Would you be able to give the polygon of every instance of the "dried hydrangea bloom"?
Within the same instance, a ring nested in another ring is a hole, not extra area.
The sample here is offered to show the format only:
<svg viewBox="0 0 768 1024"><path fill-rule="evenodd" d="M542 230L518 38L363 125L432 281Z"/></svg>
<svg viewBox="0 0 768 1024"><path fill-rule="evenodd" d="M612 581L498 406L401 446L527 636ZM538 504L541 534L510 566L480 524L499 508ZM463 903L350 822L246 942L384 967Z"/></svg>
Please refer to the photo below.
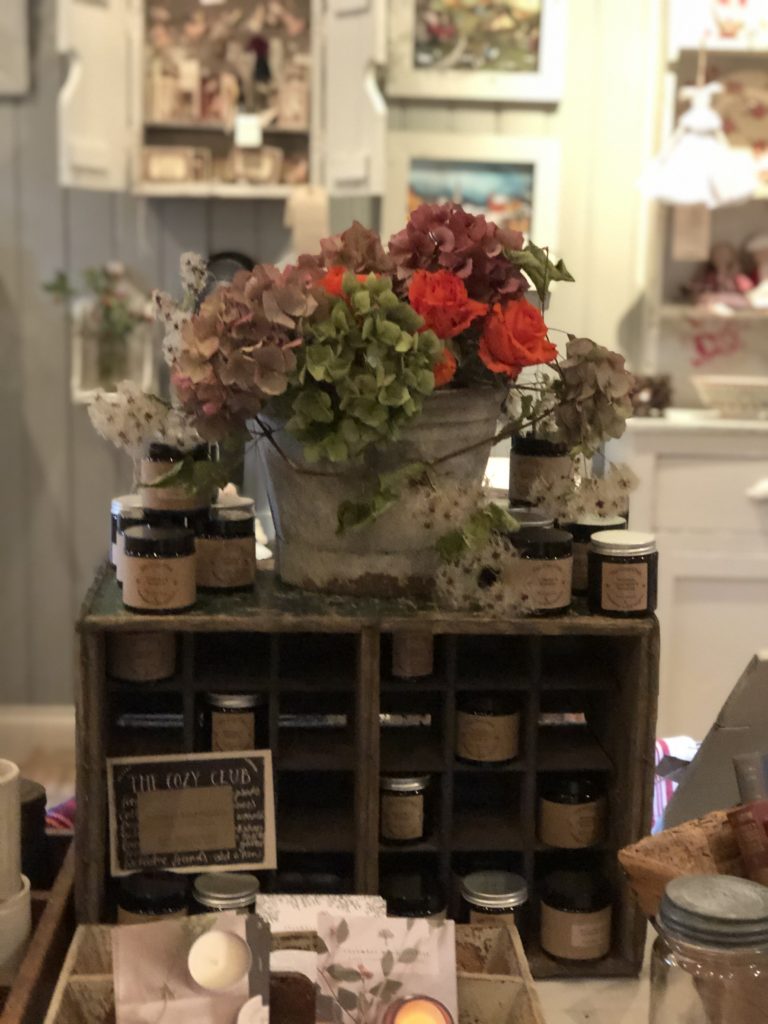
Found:
<svg viewBox="0 0 768 1024"><path fill-rule="evenodd" d="M519 268L511 263L504 252L511 250L520 251L524 246L521 232L506 230L480 216L471 215L455 203L423 204L414 211L405 227L390 239L389 252L397 267L398 278L408 280L415 270L449 270L463 280L469 295L474 300L491 303L522 296L529 285Z"/></svg>
<svg viewBox="0 0 768 1024"><path fill-rule="evenodd" d="M558 439L574 449L578 448L586 454L594 453L606 439L620 437L624 432L627 418L632 415L631 394L635 383L632 375L626 370L624 357L588 339L570 337L566 347L567 358L560 363L561 379L554 387L557 404L553 413Z"/></svg>
<svg viewBox="0 0 768 1024"><path fill-rule="evenodd" d="M394 262L384 249L379 235L355 221L350 227L340 234L322 240L319 263L328 268L340 266L357 273L378 273L391 274L394 269Z"/></svg>
<svg viewBox="0 0 768 1024"><path fill-rule="evenodd" d="M157 440L168 413L168 406L160 399L143 393L138 385L132 381L122 381L115 392L97 391L88 408L89 417L97 433L106 440L125 451L134 459L138 457L150 441Z"/></svg>
<svg viewBox="0 0 768 1024"><path fill-rule="evenodd" d="M200 295L206 288L209 277L206 260L200 255L193 252L184 252L180 258L180 274L182 285L186 294L193 297Z"/></svg>

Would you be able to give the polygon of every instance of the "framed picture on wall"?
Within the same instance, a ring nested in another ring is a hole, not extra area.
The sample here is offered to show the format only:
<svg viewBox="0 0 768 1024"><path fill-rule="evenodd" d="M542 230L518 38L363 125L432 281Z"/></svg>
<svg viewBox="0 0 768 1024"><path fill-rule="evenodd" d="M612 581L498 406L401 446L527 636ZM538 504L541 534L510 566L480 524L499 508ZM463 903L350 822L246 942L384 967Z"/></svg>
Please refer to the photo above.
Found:
<svg viewBox="0 0 768 1024"><path fill-rule="evenodd" d="M493 135L471 134L429 134L403 132L391 134L389 140L388 181L383 210L383 228L387 237L402 227L410 212L423 203L457 202L470 211L511 229L521 231L541 245L556 248L558 226L560 145L552 139L505 138Z"/></svg>
<svg viewBox="0 0 768 1024"><path fill-rule="evenodd" d="M430 99L518 103L556 103L562 95L567 18L566 0L503 0L482 4L474 0L389 0L389 70L386 92L393 97L421 97Z"/></svg>

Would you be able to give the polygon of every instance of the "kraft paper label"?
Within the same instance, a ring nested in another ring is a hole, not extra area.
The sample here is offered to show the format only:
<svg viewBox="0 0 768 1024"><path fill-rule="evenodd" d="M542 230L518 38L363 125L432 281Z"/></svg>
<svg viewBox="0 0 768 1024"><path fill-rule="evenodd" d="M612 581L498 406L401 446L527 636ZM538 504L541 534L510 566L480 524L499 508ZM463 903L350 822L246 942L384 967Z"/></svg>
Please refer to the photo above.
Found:
<svg viewBox="0 0 768 1024"><path fill-rule="evenodd" d="M489 913L475 909L471 909L469 916L469 924L497 924L508 923L513 925L516 923L516 919L514 910L501 913Z"/></svg>
<svg viewBox="0 0 768 1024"><path fill-rule="evenodd" d="M188 916L188 911L184 909L171 913L159 915L155 915L131 912L118 905L117 914L117 924L124 924L148 923L156 921L164 921L181 918Z"/></svg>
<svg viewBox="0 0 768 1024"><path fill-rule="evenodd" d="M424 832L424 798L423 794L396 795L391 793L381 793L381 834L383 839L396 840L411 840L420 839Z"/></svg>
<svg viewBox="0 0 768 1024"><path fill-rule="evenodd" d="M194 555L168 559L143 558L126 556L124 560L123 598L125 605L139 609L171 611L186 608L194 604L196 598L195 561Z"/></svg>
<svg viewBox="0 0 768 1024"><path fill-rule="evenodd" d="M199 492L191 491L182 486L170 486L155 487L139 486L139 492L143 508L152 510L169 511L182 511L204 507L209 503L208 496ZM143 460L141 464L141 484L152 484L168 474L174 467L175 463Z"/></svg>
<svg viewBox="0 0 768 1024"><path fill-rule="evenodd" d="M256 572L255 537L244 537L227 539L198 538L196 542L197 568L197 584L203 587L228 588L244 587L253 584Z"/></svg>
<svg viewBox="0 0 768 1024"><path fill-rule="evenodd" d="M547 610L563 608L571 603L573 559L571 557L550 560L525 558L520 560L524 588L529 598L530 608L537 610Z"/></svg>
<svg viewBox="0 0 768 1024"><path fill-rule="evenodd" d="M576 913L559 911L542 902L541 907L541 943L543 950L553 956L570 960L589 960L598 959L606 955L610 951L612 910L610 906L594 913Z"/></svg>
<svg viewBox="0 0 768 1024"><path fill-rule="evenodd" d="M610 611L643 611L647 609L648 601L648 565L644 563L613 563L602 561L601 608Z"/></svg>
<svg viewBox="0 0 768 1024"><path fill-rule="evenodd" d="M478 762L495 762L509 760L517 756L519 748L519 714L497 715L475 714L459 711L457 715L457 753L459 757Z"/></svg>
<svg viewBox="0 0 768 1024"><path fill-rule="evenodd" d="M173 675L176 661L176 638L174 634L166 633L130 633L115 633L110 636L107 651L108 673L116 678L129 681L144 682L165 679Z"/></svg>
<svg viewBox="0 0 768 1024"><path fill-rule="evenodd" d="M592 846L602 841L604 835L606 807L605 798L601 797L596 800L579 804L566 804L540 799L540 840L550 846L565 849L576 849Z"/></svg>
<svg viewBox="0 0 768 1024"><path fill-rule="evenodd" d="M210 786L194 789L148 791L137 795L137 815L140 851L142 855L231 848L235 846L234 793L231 786Z"/></svg>
<svg viewBox="0 0 768 1024"><path fill-rule="evenodd" d="M573 552L573 570L572 589L574 593L583 593L587 591L588 587L588 561L589 543L583 543L574 541L572 550Z"/></svg>
<svg viewBox="0 0 768 1024"><path fill-rule="evenodd" d="M249 750L255 747L255 716L253 711L222 712L211 711L211 751L238 751Z"/></svg>
<svg viewBox="0 0 768 1024"><path fill-rule="evenodd" d="M537 480L542 479L553 481L562 477L570 476L572 465L570 456L537 456L521 455L513 452L510 457L510 495L514 500L529 501L532 487Z"/></svg>

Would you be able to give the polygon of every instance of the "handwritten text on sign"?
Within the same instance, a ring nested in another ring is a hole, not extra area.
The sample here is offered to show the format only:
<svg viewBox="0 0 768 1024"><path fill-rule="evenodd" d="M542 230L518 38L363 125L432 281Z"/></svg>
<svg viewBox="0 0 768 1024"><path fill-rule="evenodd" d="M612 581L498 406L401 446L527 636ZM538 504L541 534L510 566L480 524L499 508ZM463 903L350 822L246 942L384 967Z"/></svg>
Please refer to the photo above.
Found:
<svg viewBox="0 0 768 1024"><path fill-rule="evenodd" d="M270 869L276 867L274 805L271 754L268 750L224 755L220 753L108 759L111 866L113 876L148 869L170 869L183 872L213 871L228 868Z"/></svg>

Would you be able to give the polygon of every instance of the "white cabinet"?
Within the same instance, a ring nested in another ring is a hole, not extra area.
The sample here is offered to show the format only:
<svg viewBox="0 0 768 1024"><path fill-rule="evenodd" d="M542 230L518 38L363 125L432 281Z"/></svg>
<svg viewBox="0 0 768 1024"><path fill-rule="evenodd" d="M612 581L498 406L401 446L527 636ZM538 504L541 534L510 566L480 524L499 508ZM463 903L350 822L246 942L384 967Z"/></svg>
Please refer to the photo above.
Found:
<svg viewBox="0 0 768 1024"><path fill-rule="evenodd" d="M59 97L59 181L65 187L113 191L130 190L140 195L233 198L285 198L300 184L323 185L331 195L379 195L383 190L386 108L377 84L377 71L384 59L383 0L277 0L269 4L175 0L156 5L148 0L58 0L58 50L67 59L67 72ZM285 16L285 39L280 37L272 22ZM231 38L224 33L229 13L235 27ZM160 50L152 32L166 33ZM191 44L197 27L208 35ZM180 114L173 95L186 98Z"/></svg>
<svg viewBox="0 0 768 1024"><path fill-rule="evenodd" d="M628 461L640 478L640 486L631 501L631 528L656 533L659 547L659 613L662 641L659 735L687 734L702 740L746 664L758 649L768 647L768 423L711 419L701 413L680 411L669 420L632 419L624 439L610 455Z"/></svg>

